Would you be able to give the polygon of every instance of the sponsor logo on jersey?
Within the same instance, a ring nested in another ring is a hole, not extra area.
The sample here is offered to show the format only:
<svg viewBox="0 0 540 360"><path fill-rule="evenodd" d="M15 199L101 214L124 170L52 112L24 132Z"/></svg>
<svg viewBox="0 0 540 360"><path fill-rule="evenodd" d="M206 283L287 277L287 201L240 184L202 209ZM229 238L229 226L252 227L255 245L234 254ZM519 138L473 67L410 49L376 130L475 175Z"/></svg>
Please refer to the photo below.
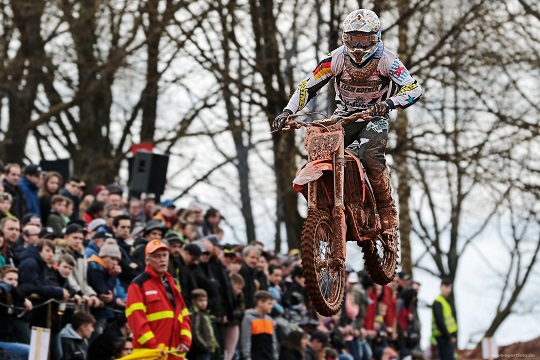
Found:
<svg viewBox="0 0 540 360"><path fill-rule="evenodd" d="M368 131L372 130L378 133L380 133L384 130L388 130L388 120L384 119L382 119L375 122L371 122L371 120L366 127L367 132Z"/></svg>
<svg viewBox="0 0 540 360"><path fill-rule="evenodd" d="M416 83L414 83L408 86L404 86L406 87L401 88L397 94L399 95L412 90L418 87L418 84Z"/></svg>
<svg viewBox="0 0 540 360"><path fill-rule="evenodd" d="M340 86L342 90L357 93L370 93L375 92L379 90L379 85L378 85L371 87L359 87L345 84L341 83Z"/></svg>
<svg viewBox="0 0 540 360"><path fill-rule="evenodd" d="M301 110L306 104L307 92L306 86L308 81L307 79L303 81L302 80L299 91L299 109L297 110Z"/></svg>

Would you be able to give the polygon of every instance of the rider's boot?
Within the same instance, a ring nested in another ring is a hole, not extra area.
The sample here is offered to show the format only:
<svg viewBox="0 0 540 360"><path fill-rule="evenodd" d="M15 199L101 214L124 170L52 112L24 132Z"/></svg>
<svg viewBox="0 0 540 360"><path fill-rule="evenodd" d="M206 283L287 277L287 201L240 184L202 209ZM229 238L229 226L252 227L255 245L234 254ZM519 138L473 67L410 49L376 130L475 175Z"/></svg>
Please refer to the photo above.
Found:
<svg viewBox="0 0 540 360"><path fill-rule="evenodd" d="M383 232L388 232L397 233L398 227L398 215L396 206L391 194L391 188L388 170L386 170L381 173L374 175L368 177L373 190L381 222L381 225Z"/></svg>

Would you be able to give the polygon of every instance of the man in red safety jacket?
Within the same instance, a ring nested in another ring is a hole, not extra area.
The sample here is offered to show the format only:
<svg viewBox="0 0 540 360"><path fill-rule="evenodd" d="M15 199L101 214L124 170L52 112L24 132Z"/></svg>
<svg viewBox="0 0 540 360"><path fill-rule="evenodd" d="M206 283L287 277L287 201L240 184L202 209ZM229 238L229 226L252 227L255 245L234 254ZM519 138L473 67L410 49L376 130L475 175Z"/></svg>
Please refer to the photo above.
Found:
<svg viewBox="0 0 540 360"><path fill-rule="evenodd" d="M153 349L160 348L166 351L174 351L169 355L169 359L182 359L188 351L192 343L191 324L188 310L181 294L175 284L174 278L167 272L169 257L168 246L158 240L151 240L145 248L146 263L147 265L145 271L133 280L128 289L126 308L126 316L130 327L133 333L133 343L134 353L143 349Z"/></svg>

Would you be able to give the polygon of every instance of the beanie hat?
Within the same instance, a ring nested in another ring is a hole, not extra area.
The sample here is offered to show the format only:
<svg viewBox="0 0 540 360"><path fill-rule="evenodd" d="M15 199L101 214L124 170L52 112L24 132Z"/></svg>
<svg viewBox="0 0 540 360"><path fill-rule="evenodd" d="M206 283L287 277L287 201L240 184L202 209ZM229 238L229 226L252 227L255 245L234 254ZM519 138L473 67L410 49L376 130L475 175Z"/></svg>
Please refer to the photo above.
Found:
<svg viewBox="0 0 540 360"><path fill-rule="evenodd" d="M108 239L103 245L100 250L99 255L99 257L108 257L121 259L121 254L120 249L115 240L113 239Z"/></svg>

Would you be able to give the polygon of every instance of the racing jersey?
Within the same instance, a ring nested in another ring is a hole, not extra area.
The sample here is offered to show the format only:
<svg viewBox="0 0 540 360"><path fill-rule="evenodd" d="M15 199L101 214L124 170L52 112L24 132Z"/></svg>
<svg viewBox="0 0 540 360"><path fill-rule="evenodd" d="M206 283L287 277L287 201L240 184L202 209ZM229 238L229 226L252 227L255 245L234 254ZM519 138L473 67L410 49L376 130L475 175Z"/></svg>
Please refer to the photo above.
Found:
<svg viewBox="0 0 540 360"><path fill-rule="evenodd" d="M347 54L345 46L337 48L318 64L314 71L302 82L292 96L285 108L295 113L305 107L308 102L316 96L321 89L333 78L336 95L337 108L333 115L338 116L347 116L353 113L367 109L377 103L390 99L396 109L403 109L415 103L422 96L422 89L395 54L390 51L380 42L379 48L370 61L361 67L355 65Z"/></svg>

